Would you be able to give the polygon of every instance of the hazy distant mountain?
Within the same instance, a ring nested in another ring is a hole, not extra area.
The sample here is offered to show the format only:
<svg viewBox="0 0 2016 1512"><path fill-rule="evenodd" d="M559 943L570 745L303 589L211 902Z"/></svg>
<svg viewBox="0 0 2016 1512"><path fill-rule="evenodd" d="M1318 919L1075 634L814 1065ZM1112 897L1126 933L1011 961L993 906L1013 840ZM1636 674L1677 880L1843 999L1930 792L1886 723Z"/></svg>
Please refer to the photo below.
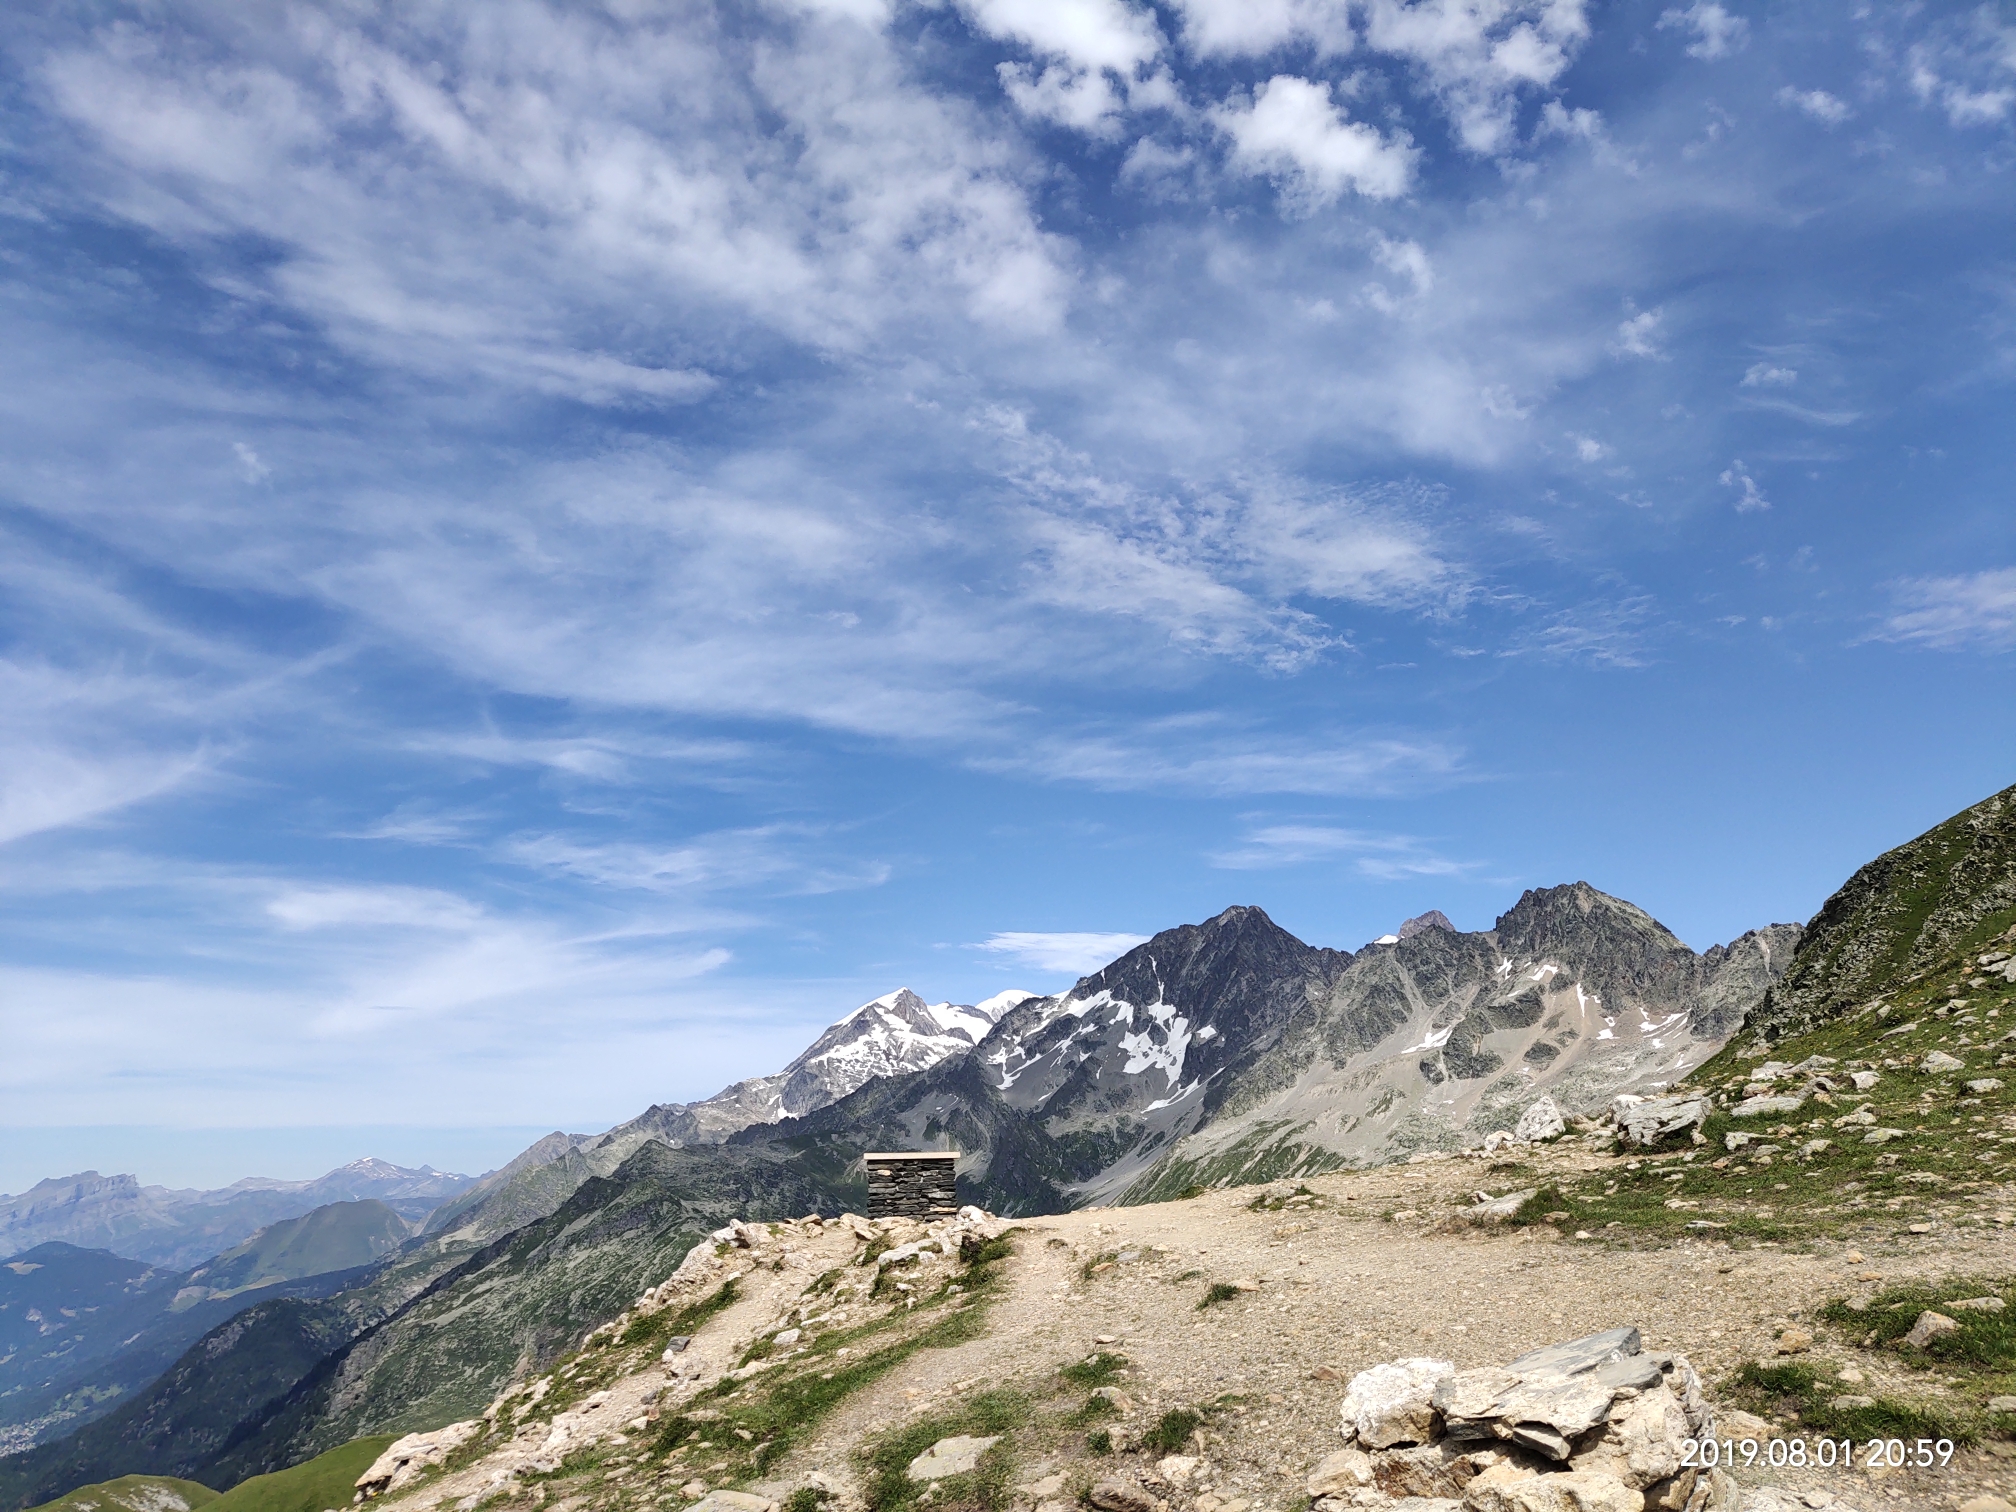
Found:
<svg viewBox="0 0 2016 1512"><path fill-rule="evenodd" d="M355 1285L366 1269L404 1242L411 1226L384 1202L366 1200L333 1204L268 1227L230 1251L186 1273L54 1240L38 1245L0 1265L0 1453L10 1453L70 1432L117 1407L160 1375L196 1339L257 1302L278 1297L321 1297Z"/></svg>
<svg viewBox="0 0 2016 1512"><path fill-rule="evenodd" d="M245 1241L262 1228L330 1204L373 1199L410 1221L421 1222L441 1204L473 1185L476 1178L365 1158L309 1181L284 1181L253 1177L211 1192L140 1185L133 1175L102 1176L96 1170L43 1181L21 1196L0 1196L0 1256L52 1241L99 1249L173 1269L184 1269Z"/></svg>

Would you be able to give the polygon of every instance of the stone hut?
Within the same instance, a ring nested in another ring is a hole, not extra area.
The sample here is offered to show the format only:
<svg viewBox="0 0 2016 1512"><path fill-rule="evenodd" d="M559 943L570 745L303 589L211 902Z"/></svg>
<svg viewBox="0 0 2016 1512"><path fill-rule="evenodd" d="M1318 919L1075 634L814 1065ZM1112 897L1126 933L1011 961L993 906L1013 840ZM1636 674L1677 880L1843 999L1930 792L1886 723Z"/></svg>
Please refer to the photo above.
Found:
<svg viewBox="0 0 2016 1512"><path fill-rule="evenodd" d="M950 1216L958 1211L956 1191L957 1151L927 1151L919 1152L870 1152L863 1155L869 1186L869 1215L873 1217L906 1217L926 1219Z"/></svg>

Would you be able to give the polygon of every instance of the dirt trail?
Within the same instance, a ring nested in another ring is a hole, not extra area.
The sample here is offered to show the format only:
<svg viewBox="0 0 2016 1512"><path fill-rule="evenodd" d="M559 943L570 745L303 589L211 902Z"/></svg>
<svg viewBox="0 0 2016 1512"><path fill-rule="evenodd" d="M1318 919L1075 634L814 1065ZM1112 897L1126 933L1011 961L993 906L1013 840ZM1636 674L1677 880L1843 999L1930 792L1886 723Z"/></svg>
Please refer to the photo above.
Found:
<svg viewBox="0 0 2016 1512"><path fill-rule="evenodd" d="M1121 1426L1138 1426L1167 1408L1236 1395L1244 1399L1215 1418L1205 1440L1212 1500L1172 1487L1169 1512L1207 1512L1242 1499L1256 1512L1299 1512L1307 1469L1338 1445L1337 1416L1345 1379L1370 1365L1400 1356L1431 1355L1468 1367L1504 1361L1539 1346L1621 1324L1637 1325L1648 1347L1687 1354L1711 1389L1745 1360L1774 1357L1776 1334L1828 1299L1871 1289L1852 1278L1845 1244L1819 1243L1811 1253L1701 1239L1655 1248L1625 1248L1536 1228L1477 1225L1455 1215L1491 1179L1483 1161L1456 1160L1310 1178L1300 1210L1252 1211L1258 1188L1234 1189L1161 1205L1087 1211L1023 1222L983 1336L955 1347L921 1350L901 1369L852 1395L756 1489L778 1496L816 1471L847 1493L859 1492L856 1447L867 1437L944 1406L981 1384L1054 1392L1057 1368L1103 1348L1127 1356L1133 1411ZM1739 1481L1837 1493L1849 1506L1949 1512L1985 1491L2016 1501L2016 1461L1964 1450L1945 1471L1888 1475L1749 1472ZM859 1253L853 1235L831 1230L810 1242L790 1235L784 1271L751 1270L747 1298L703 1329L690 1357L714 1380L748 1341L777 1324L814 1275ZM2016 1241L2000 1230L1870 1245L1886 1285L1916 1277L2016 1271ZM642 1412L642 1392L666 1379L658 1368L616 1384L606 1410L621 1421ZM482 1462L424 1490L422 1507L478 1494L485 1484ZM1549 1172L1614 1164L1587 1151L1547 1151L1521 1157ZM1808 1359L1854 1357L1882 1390L1881 1363L1821 1344ZM1251 1288L1201 1311L1198 1299L1216 1281ZM663 1473L644 1505L682 1506ZM1024 1466L1025 1480L1064 1462Z"/></svg>

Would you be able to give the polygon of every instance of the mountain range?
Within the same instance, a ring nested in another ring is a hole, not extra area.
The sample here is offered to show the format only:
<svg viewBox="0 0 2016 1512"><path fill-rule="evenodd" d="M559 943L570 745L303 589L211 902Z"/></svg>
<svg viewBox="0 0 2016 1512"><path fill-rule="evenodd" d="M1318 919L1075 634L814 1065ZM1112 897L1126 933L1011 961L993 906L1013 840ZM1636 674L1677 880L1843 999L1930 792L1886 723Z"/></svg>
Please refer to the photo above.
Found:
<svg viewBox="0 0 2016 1512"><path fill-rule="evenodd" d="M476 1178L366 1158L304 1182L254 1177L211 1191L142 1186L133 1175L102 1176L94 1170L44 1181L18 1196L0 1195L0 1255L12 1255L52 1240L83 1248L95 1248L169 1269L186 1269L250 1239L257 1231L333 1203L376 1200L408 1220L423 1220L445 1201L474 1185Z"/></svg>
<svg viewBox="0 0 2016 1512"><path fill-rule="evenodd" d="M1572 1115L1626 1090L1654 1092L1683 1077L1746 1028L1765 1039L1860 1008L2016 921L2016 788L1861 868L1808 925L1772 924L1696 953L1642 910L1582 882L1525 892L1488 930L1464 932L1429 914L1354 952L1307 945L1250 905L1163 932L1057 995L1010 994L967 1009L898 991L849 1013L780 1073L740 1082L702 1103L658 1105L599 1136L554 1134L431 1209L420 1231L336 1292L259 1299L98 1420L0 1461L0 1507L26 1506L109 1475L143 1471L217 1483L291 1464L360 1435L431 1426L477 1411L504 1382L538 1370L730 1216L757 1219L862 1206L861 1153L872 1148L957 1147L962 1197L1010 1215L1160 1199L1196 1189L1376 1163L1476 1142L1546 1093Z"/></svg>

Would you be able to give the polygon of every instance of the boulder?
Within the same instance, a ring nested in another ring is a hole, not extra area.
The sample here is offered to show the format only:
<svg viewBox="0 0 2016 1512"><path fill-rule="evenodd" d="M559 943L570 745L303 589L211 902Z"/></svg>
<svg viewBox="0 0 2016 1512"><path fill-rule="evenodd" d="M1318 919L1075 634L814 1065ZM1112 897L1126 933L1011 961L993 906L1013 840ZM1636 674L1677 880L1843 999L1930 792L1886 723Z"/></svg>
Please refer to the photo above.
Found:
<svg viewBox="0 0 2016 1512"><path fill-rule="evenodd" d="M1931 1310L1922 1311L1911 1330L1904 1337L1905 1343L1921 1350L1927 1348L1934 1341L1959 1331L1960 1323L1944 1314Z"/></svg>
<svg viewBox="0 0 2016 1512"><path fill-rule="evenodd" d="M934 1481L951 1475L971 1473L977 1469L981 1455L1000 1441L1000 1436L982 1437L959 1435L940 1440L910 1462L905 1473L912 1482Z"/></svg>
<svg viewBox="0 0 2016 1512"><path fill-rule="evenodd" d="M1957 1300L1947 1304L1954 1309L1983 1312L2002 1312L2007 1307L2004 1299L1998 1296L1989 1295Z"/></svg>
<svg viewBox="0 0 2016 1512"><path fill-rule="evenodd" d="M1579 1448L1570 1459L1573 1469L1602 1471L1641 1491L1680 1474L1684 1442L1692 1436L1682 1404L1663 1383L1641 1393L1633 1400L1615 1402L1602 1431L1587 1448Z"/></svg>
<svg viewBox="0 0 2016 1512"><path fill-rule="evenodd" d="M443 1463L449 1454L466 1443L487 1426L482 1419L473 1419L455 1423L441 1429L405 1435L387 1447L354 1484L356 1492L366 1498L401 1490L428 1468Z"/></svg>
<svg viewBox="0 0 2016 1512"><path fill-rule="evenodd" d="M1964 1069L1964 1061L1943 1051L1933 1050L1926 1055L1919 1064L1918 1069L1922 1074L1942 1074Z"/></svg>
<svg viewBox="0 0 2016 1512"><path fill-rule="evenodd" d="M1482 1471L1511 1461L1509 1453L1496 1447L1481 1447L1446 1439L1440 1443L1381 1451L1369 1457L1373 1484L1381 1493L1398 1498L1460 1498L1470 1481Z"/></svg>
<svg viewBox="0 0 2016 1512"><path fill-rule="evenodd" d="M1625 1143L1641 1147L1651 1147L1671 1138L1697 1130L1708 1120L1711 1109L1706 1097L1652 1099L1639 1101L1619 1112L1618 1121L1620 1136Z"/></svg>
<svg viewBox="0 0 2016 1512"><path fill-rule="evenodd" d="M1534 1350L1513 1360L1505 1368L1515 1373L1572 1375L1596 1369L1640 1354L1642 1343L1640 1332L1635 1327L1625 1326Z"/></svg>
<svg viewBox="0 0 2016 1512"><path fill-rule="evenodd" d="M1541 1142L1557 1138L1566 1131L1566 1123L1560 1109L1550 1096L1544 1096L1523 1112L1512 1132L1515 1139L1524 1142Z"/></svg>
<svg viewBox="0 0 2016 1512"><path fill-rule="evenodd" d="M1438 1383L1456 1373L1450 1361L1416 1357L1375 1366L1354 1376L1347 1387L1341 1410L1344 1437L1368 1449L1425 1443L1434 1436L1435 1412L1430 1400Z"/></svg>
<svg viewBox="0 0 2016 1512"><path fill-rule="evenodd" d="M1857 1091L1864 1092L1871 1091L1881 1080L1880 1074L1874 1071L1864 1070L1851 1073L1850 1080Z"/></svg>
<svg viewBox="0 0 2016 1512"><path fill-rule="evenodd" d="M2002 1090L2004 1083L1998 1078L1982 1078L1967 1081L1963 1084L1966 1091L1975 1096L1982 1096Z"/></svg>
<svg viewBox="0 0 2016 1512"><path fill-rule="evenodd" d="M1511 1192L1497 1198L1482 1198L1465 1212L1467 1216L1473 1219L1494 1222L1502 1222L1515 1216L1523 1204L1536 1195L1537 1189L1528 1188Z"/></svg>

